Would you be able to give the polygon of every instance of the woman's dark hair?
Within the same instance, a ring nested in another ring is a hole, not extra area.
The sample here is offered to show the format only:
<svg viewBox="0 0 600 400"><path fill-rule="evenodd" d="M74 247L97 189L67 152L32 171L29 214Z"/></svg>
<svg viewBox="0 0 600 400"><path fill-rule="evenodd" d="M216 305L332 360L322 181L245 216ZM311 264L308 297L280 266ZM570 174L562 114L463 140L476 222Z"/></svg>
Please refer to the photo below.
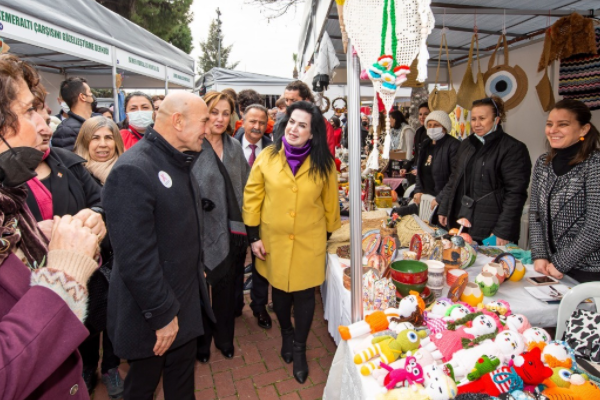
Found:
<svg viewBox="0 0 600 400"><path fill-rule="evenodd" d="M337 129L341 127L341 123L340 119L336 116L332 116L331 119L332 124L335 129Z"/></svg>
<svg viewBox="0 0 600 400"><path fill-rule="evenodd" d="M472 108L483 106L487 106L491 108L494 115L494 118L499 117L501 122L506 122L506 114L504 102L501 98L495 95L493 95L490 97L474 101L472 104Z"/></svg>
<svg viewBox="0 0 600 400"><path fill-rule="evenodd" d="M125 113L127 113L127 107L130 100L134 97L143 97L147 99L149 101L152 111L154 111L154 104L152 98L147 94L143 92L139 91L135 91L128 94L126 95L124 103ZM120 129L129 129L129 125L127 116L125 119L118 124Z"/></svg>
<svg viewBox="0 0 600 400"><path fill-rule="evenodd" d="M418 108L420 110L421 108L425 108L429 109L429 105L428 102L423 102L425 103L421 103Z"/></svg>
<svg viewBox="0 0 600 400"><path fill-rule="evenodd" d="M98 109L97 107L96 113L101 114L103 114L107 112L111 113L112 116L113 114L113 113L109 108L105 107L99 107Z"/></svg>
<svg viewBox="0 0 600 400"><path fill-rule="evenodd" d="M18 117L11 109L12 104L17 97L17 84L22 80L26 83L30 90L38 86L40 80L37 72L32 66L13 55L6 54L0 56L0 135L5 136L8 131L16 135L19 131Z"/></svg>
<svg viewBox="0 0 600 400"><path fill-rule="evenodd" d="M582 162L589 158L590 155L600 149L600 134L596 126L591 121L591 112L587 106L581 101L569 99L565 99L557 102L551 110L566 110L573 114L575 118L582 127L589 124L590 128L588 132L585 136L579 150L573 159L569 163L571 166ZM556 155L556 149L550 148L548 155L545 160L545 164L548 165Z"/></svg>
<svg viewBox="0 0 600 400"><path fill-rule="evenodd" d="M406 120L405 116L398 110L394 110L389 113L390 117L391 117L395 119L395 125L391 127L394 129L398 129L403 125L401 124L405 124L409 123Z"/></svg>
<svg viewBox="0 0 600 400"><path fill-rule="evenodd" d="M310 127L313 138L311 139L310 162L310 166L309 175L316 181L319 176L323 180L327 179L329 174L334 171L335 165L334 159L328 148L327 141L326 125L320 109L312 103L307 101L298 101L287 107L286 113L278 125L278 129L274 134L274 145L271 151L271 157L276 157L279 153L283 145L282 139L285 134L285 130L292 113L297 110L303 111L311 115L311 122Z"/></svg>

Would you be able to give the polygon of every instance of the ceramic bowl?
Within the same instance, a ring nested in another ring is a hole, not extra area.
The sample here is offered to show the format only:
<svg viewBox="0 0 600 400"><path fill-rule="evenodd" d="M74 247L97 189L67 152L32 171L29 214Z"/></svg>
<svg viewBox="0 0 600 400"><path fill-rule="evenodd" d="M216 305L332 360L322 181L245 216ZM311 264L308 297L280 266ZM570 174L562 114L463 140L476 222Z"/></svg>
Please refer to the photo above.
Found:
<svg viewBox="0 0 600 400"><path fill-rule="evenodd" d="M494 260L494 262L499 264L503 267L504 271L505 280L510 278L514 272L516 267L516 260L515 256L510 253L504 253L497 256Z"/></svg>
<svg viewBox="0 0 600 400"><path fill-rule="evenodd" d="M452 269L447 272L446 279L446 283L448 286L452 286L460 276L468 274L467 273L467 272L461 269Z"/></svg>
<svg viewBox="0 0 600 400"><path fill-rule="evenodd" d="M498 280L496 276L489 272L483 271L476 277L475 281L479 286L484 296L489 297L493 297L498 291L500 285Z"/></svg>
<svg viewBox="0 0 600 400"><path fill-rule="evenodd" d="M510 276L509 280L515 282L522 280L525 275L526 271L526 269L520 260L516 260L514 273Z"/></svg>
<svg viewBox="0 0 600 400"><path fill-rule="evenodd" d="M441 287L444 285L445 277L445 266L442 262L434 260L423 261L428 265L428 281L430 286L435 287Z"/></svg>
<svg viewBox="0 0 600 400"><path fill-rule="evenodd" d="M434 298L434 300L439 298L442 297L443 287L429 287L428 289L430 290Z"/></svg>
<svg viewBox="0 0 600 400"><path fill-rule="evenodd" d="M482 303L484 296L482 291L478 284L473 282L468 282L460 298L460 300L468 304L473 307L477 307L478 304Z"/></svg>
<svg viewBox="0 0 600 400"><path fill-rule="evenodd" d="M406 296L410 294L409 292L411 291L415 291L419 293L422 293L427 285L427 281L424 282L419 284L407 284L400 282L399 282L392 278L392 281L396 287L398 292L399 292L402 297Z"/></svg>
<svg viewBox="0 0 600 400"><path fill-rule="evenodd" d="M428 265L423 262L411 260L402 260L393 262L390 267L392 278L400 283L409 284L421 284L427 281L428 277Z"/></svg>
<svg viewBox="0 0 600 400"><path fill-rule="evenodd" d="M503 283L505 279L505 272L503 266L500 264L495 262L491 262L484 265L482 272L488 272L496 276L497 280L498 280L499 284Z"/></svg>

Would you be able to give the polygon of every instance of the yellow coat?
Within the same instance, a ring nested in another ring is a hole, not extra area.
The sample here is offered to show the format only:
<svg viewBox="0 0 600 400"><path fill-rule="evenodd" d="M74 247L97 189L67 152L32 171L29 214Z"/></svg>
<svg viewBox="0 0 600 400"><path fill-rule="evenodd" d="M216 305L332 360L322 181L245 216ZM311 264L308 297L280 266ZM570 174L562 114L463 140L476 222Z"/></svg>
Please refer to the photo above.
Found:
<svg viewBox="0 0 600 400"><path fill-rule="evenodd" d="M337 177L334 169L325 182L317 177L317 182L309 175L310 155L302 164L295 177L288 164L283 147L277 156L271 157L271 146L261 152L254 163L244 192L243 209L244 223L249 226L260 226L260 236L267 253L265 262L256 258L256 267L259 273L267 279L273 287L288 292L299 291L323 284L325 277L326 249L326 233L335 231L341 226L338 194Z"/></svg>

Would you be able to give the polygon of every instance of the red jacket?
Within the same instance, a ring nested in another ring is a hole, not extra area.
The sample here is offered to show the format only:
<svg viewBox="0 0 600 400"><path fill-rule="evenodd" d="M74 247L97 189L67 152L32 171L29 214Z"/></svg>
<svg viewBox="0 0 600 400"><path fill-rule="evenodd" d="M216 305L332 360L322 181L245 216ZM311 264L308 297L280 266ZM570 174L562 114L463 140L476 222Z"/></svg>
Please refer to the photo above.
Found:
<svg viewBox="0 0 600 400"><path fill-rule="evenodd" d="M0 266L0 398L5 399L43 399L47 400L66 399L83 400L89 397L82 375L82 361L77 349L89 333L64 300L48 288L30 285L31 272L13 253Z"/></svg>
<svg viewBox="0 0 600 400"><path fill-rule="evenodd" d="M325 123L326 127L327 137L327 141L328 147L332 155L335 156L335 146L336 148L335 139L334 128L326 118L324 118Z"/></svg>
<svg viewBox="0 0 600 400"><path fill-rule="evenodd" d="M129 128L120 130L122 137L124 145L124 150L127 150L137 143L143 136L142 134L137 132L133 127L129 126Z"/></svg>

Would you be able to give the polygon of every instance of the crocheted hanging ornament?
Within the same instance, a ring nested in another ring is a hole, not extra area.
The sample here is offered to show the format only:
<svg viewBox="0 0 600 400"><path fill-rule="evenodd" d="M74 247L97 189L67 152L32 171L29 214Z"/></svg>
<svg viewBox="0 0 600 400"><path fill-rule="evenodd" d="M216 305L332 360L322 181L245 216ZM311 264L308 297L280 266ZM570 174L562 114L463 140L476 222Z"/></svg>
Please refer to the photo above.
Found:
<svg viewBox="0 0 600 400"><path fill-rule="evenodd" d="M366 71L373 84L376 93L380 95L386 110L390 109L393 105L397 89L405 80L413 61L418 55L417 80L422 82L427 79L427 64L429 57L426 41L434 26L435 21L430 6L431 0L346 0L344 6L345 25L350 39L362 62L367 65ZM377 145L379 141L375 131L374 148L367 163L367 169L378 170L379 151ZM377 100L374 98L373 126L378 126L378 113ZM385 132L389 135L389 119L387 116ZM382 155L388 159L389 153ZM393 59L391 66L388 62Z"/></svg>

